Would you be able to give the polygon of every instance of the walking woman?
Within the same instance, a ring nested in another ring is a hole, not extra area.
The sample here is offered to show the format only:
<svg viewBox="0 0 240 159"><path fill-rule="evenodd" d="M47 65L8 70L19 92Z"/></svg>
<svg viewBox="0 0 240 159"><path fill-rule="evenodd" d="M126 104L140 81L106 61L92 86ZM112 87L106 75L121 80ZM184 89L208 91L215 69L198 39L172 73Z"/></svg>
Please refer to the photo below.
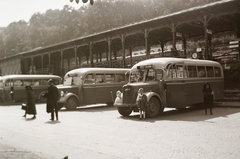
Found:
<svg viewBox="0 0 240 159"><path fill-rule="evenodd" d="M34 92L31 86L25 86L26 91L27 103L26 102L27 108L25 112L25 115L22 117L26 117L27 114L29 114L33 115L32 119L35 119L36 117L37 111L36 113L35 98Z"/></svg>
<svg viewBox="0 0 240 159"><path fill-rule="evenodd" d="M210 109L210 113L211 115L214 113L212 113L213 97L213 92L210 84L208 82L206 84L205 82L203 89L204 101L205 113L206 116L207 112L208 107Z"/></svg>

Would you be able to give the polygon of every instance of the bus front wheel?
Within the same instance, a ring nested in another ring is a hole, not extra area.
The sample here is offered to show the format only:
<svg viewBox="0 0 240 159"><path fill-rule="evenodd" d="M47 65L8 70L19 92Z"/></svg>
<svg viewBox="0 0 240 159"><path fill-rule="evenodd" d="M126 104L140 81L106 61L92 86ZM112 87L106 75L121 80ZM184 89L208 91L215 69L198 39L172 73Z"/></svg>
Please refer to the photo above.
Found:
<svg viewBox="0 0 240 159"><path fill-rule="evenodd" d="M121 115L126 117L130 115L132 113L132 109L127 107L118 107L118 111Z"/></svg>
<svg viewBox="0 0 240 159"><path fill-rule="evenodd" d="M149 102L148 109L147 107L146 113L147 117L151 117L149 118L155 117L159 114L160 108L160 104L158 100L159 99L153 98L151 98Z"/></svg>
<svg viewBox="0 0 240 159"><path fill-rule="evenodd" d="M75 110L77 108L78 104L78 99L75 97L72 97L68 98L68 99L65 106L67 110Z"/></svg>

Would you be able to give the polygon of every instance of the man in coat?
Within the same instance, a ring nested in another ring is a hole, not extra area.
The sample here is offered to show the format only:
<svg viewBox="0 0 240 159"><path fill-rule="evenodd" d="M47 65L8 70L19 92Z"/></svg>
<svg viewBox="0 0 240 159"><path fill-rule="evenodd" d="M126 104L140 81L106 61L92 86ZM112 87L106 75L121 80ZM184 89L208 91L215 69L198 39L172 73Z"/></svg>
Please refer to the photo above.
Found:
<svg viewBox="0 0 240 159"><path fill-rule="evenodd" d="M49 79L48 82L49 85L47 95L46 94L47 100L47 113L51 113L51 119L49 119L53 121L54 119L54 111L56 115L56 120L58 120L58 110L57 103L59 95L58 89L57 88L54 84L54 81L51 79Z"/></svg>

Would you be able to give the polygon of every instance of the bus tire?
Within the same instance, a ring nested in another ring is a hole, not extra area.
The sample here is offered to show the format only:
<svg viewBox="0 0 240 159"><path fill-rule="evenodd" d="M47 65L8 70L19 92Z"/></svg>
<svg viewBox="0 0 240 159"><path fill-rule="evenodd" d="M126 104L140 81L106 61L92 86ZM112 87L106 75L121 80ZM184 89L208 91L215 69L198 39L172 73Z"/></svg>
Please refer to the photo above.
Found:
<svg viewBox="0 0 240 159"><path fill-rule="evenodd" d="M158 99L153 97L154 98L151 98L148 104L148 106L146 110L146 113L147 117L151 118L154 117L155 117L159 114L160 110L160 106L161 108L160 103Z"/></svg>
<svg viewBox="0 0 240 159"><path fill-rule="evenodd" d="M71 97L69 98L68 98L65 106L67 110L75 110L77 108L78 104L78 99L75 97Z"/></svg>
<svg viewBox="0 0 240 159"><path fill-rule="evenodd" d="M128 116L132 113L132 109L128 107L118 107L118 112L123 116L127 117Z"/></svg>

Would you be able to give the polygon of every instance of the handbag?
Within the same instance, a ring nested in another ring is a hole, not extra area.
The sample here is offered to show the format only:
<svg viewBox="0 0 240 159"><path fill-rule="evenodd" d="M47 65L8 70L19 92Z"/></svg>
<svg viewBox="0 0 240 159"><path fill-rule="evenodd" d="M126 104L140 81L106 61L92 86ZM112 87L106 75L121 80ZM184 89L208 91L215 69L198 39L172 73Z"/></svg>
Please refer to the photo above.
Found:
<svg viewBox="0 0 240 159"><path fill-rule="evenodd" d="M21 109L23 110L27 110L27 105L24 103L22 103Z"/></svg>

